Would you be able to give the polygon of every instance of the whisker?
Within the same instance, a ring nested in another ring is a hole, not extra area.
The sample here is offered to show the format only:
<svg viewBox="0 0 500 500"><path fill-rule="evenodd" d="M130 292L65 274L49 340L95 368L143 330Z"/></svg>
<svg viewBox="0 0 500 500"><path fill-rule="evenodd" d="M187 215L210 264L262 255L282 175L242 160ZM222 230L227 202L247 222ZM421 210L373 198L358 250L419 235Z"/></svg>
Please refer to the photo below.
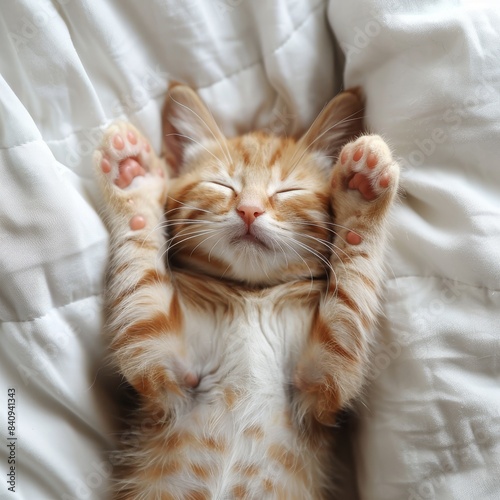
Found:
<svg viewBox="0 0 500 500"><path fill-rule="evenodd" d="M211 256L212 252L218 243L222 240L224 236L220 236L222 237L218 239L220 240L217 240L217 241L213 246L210 251L208 255L208 262L212 261L211 260Z"/></svg>
<svg viewBox="0 0 500 500"><path fill-rule="evenodd" d="M332 271L332 272L335 276L335 272L332 265L329 260L318 252L308 245L297 240L293 238L290 238L298 245L305 250L309 252L319 259L326 268Z"/></svg>
<svg viewBox="0 0 500 500"><path fill-rule="evenodd" d="M283 248L280 244L277 238L273 238L273 242L274 240L278 246L279 246L283 253L285 260L286 265L287 267L289 266L289 262L286 253Z"/></svg>
<svg viewBox="0 0 500 500"><path fill-rule="evenodd" d="M214 212L208 210L193 206L187 204L170 196L166 196L170 199L184 206L182 207L178 207L171 209L165 213L168 214L174 210L178 210L184 208L188 208L193 210L197 210L214 215Z"/></svg>
<svg viewBox="0 0 500 500"><path fill-rule="evenodd" d="M354 263L352 256L351 256L341 248L333 242L328 242L331 251L339 260L342 264L345 270L346 268L345 264L342 260L340 256L337 251L342 253L351 263ZM301 236L306 237L313 238L319 241L323 241L325 245L328 240L322 240L313 236L305 234L301 234ZM347 244L346 240L338 235L335 231L329 230L337 237ZM322 226L311 223L303 222L298 222L305 225L317 226L322 228ZM357 271L360 277L362 275Z"/></svg>
<svg viewBox="0 0 500 500"><path fill-rule="evenodd" d="M217 231L217 229L199 229L189 232L180 232L172 237L170 241L169 249L191 239L195 238L198 235L208 234ZM186 231L191 229L193 228L186 228ZM181 241L174 241L179 239Z"/></svg>
<svg viewBox="0 0 500 500"><path fill-rule="evenodd" d="M186 235L186 231L195 231L193 232L188 234L194 234L194 232L199 231L209 231L213 229L211 227L210 229L201 227L199 228L189 227L189 225L180 230L175 234L170 237L169 239L172 243L177 237L177 239L181 237L182 236Z"/></svg>
<svg viewBox="0 0 500 500"><path fill-rule="evenodd" d="M230 269L231 265L233 265L237 268L240 261L242 257L243 253L240 253L234 263L230 262L222 274L221 273L220 279L223 279L229 269Z"/></svg>
<svg viewBox="0 0 500 500"><path fill-rule="evenodd" d="M300 247L307 251L313 255L321 261L324 266L332 272L337 281L337 276L333 267L329 260L318 252L306 244L302 243L291 236L285 234L284 237L292 241ZM327 276L328 278L328 273Z"/></svg>
<svg viewBox="0 0 500 500"><path fill-rule="evenodd" d="M304 150L299 158L293 166L292 166L290 171L292 171L296 168L307 152L313 145L332 129L350 121L360 118L352 118L358 113L362 112L362 110L358 110L341 120L329 127L316 137ZM314 121L310 128L312 128L320 115L314 120ZM295 154L292 156L291 163L296 155Z"/></svg>
<svg viewBox="0 0 500 500"><path fill-rule="evenodd" d="M345 252L339 247L333 243L310 235L304 234L299 235L302 237L306 237L312 239L316 241L324 246L329 249L329 251L335 255L343 266L346 271L347 269L345 264L342 260L336 251L337 250L338 250L344 253L347 258L353 262L352 258Z"/></svg>
<svg viewBox="0 0 500 500"><path fill-rule="evenodd" d="M319 120L320 117L325 108L327 107L328 103L326 103L323 107L321 111L316 117L313 121L309 128L310 129L312 129ZM297 151L296 150L290 161L293 162L294 159L297 153Z"/></svg>
<svg viewBox="0 0 500 500"><path fill-rule="evenodd" d="M339 227L348 231L350 231L357 235L360 235L357 233L352 229L346 226L341 225L337 223L328 222L327 225L336 226L334 227Z"/></svg>
<svg viewBox="0 0 500 500"><path fill-rule="evenodd" d="M272 263L273 265L277 263L277 253L275 244L273 239L271 239L271 243L274 254L273 262Z"/></svg>
<svg viewBox="0 0 500 500"><path fill-rule="evenodd" d="M334 233L332 234L339 235L335 231L323 226L332 226L341 228L350 231L359 236L359 234L357 233L352 229L346 226L344 226L340 224L328 221L318 221L318 223L308 222L303 221L301 220L293 219L289 219L288 222L301 224L306 225L310 225L315 227L319 227L323 229L329 231Z"/></svg>
<svg viewBox="0 0 500 500"><path fill-rule="evenodd" d="M305 234L300 234L300 238L304 237L314 240L312 241L316 241L323 246L327 248L331 251L336 246L331 242L311 235Z"/></svg>
<svg viewBox="0 0 500 500"><path fill-rule="evenodd" d="M192 255L197 248L204 243L209 239L214 236L217 236L221 231L221 229L219 229L214 231L214 232L215 233L210 236L209 236L196 245L190 253L190 256L193 256ZM209 253L209 259L208 259L210 262L210 255ZM220 241L221 237L218 241ZM213 247L212 248L213 250Z"/></svg>
<svg viewBox="0 0 500 500"><path fill-rule="evenodd" d="M322 227L322 226L317 224L299 221L293 221L294 223L298 223L304 225L308 225L316 227L319 227L326 230L330 232L336 237L337 237L341 240L347 245L348 245L347 241L342 237L334 230L327 228ZM362 236L358 234L358 233L349 228L345 226L342 226L338 224L327 222L323 224L336 225L349 231L352 232L360 237ZM335 245L334 245L336 249L337 249L345 254L345 255L349 257L341 248Z"/></svg>
<svg viewBox="0 0 500 500"><path fill-rule="evenodd" d="M174 236L170 241L165 251L161 255L161 259L172 250L171 249L185 242L194 238L208 234L215 231L213 229L203 230L194 231L190 233L184 234L185 238L175 243L172 242L179 236Z"/></svg>
<svg viewBox="0 0 500 500"><path fill-rule="evenodd" d="M198 224L201 225L210 225L215 223L213 221L197 220L175 220L175 219L165 223L160 226L163 229L167 229L170 227L174 227L186 225L186 226L190 226Z"/></svg>
<svg viewBox="0 0 500 500"><path fill-rule="evenodd" d="M146 236L144 236L141 246L141 249L153 233L161 229L162 229L162 222L159 222L150 230Z"/></svg>
<svg viewBox="0 0 500 500"><path fill-rule="evenodd" d="M185 226L192 226L194 225L207 226L215 224L215 222L211 221L195 220L189 221L191 220L187 220L183 221L171 221L162 226L163 229L176 228L174 227Z"/></svg>
<svg viewBox="0 0 500 500"><path fill-rule="evenodd" d="M311 292L314 279L312 271L310 267L307 263L305 259L289 244L285 241L281 241L288 246L304 263L308 269L310 274L310 289L308 293L308 296Z"/></svg>

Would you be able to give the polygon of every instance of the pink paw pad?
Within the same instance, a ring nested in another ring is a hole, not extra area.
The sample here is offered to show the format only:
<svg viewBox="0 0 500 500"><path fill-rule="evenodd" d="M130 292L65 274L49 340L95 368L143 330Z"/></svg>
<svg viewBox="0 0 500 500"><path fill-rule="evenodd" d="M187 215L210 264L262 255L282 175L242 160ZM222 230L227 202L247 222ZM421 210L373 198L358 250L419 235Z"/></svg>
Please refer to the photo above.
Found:
<svg viewBox="0 0 500 500"><path fill-rule="evenodd" d="M390 176L387 174L383 174L379 181L379 183L380 187L385 188L389 187L390 183Z"/></svg>
<svg viewBox="0 0 500 500"><path fill-rule="evenodd" d="M127 140L133 145L137 144L137 138L134 132L133 131L129 131L127 134Z"/></svg>
<svg viewBox="0 0 500 500"><path fill-rule="evenodd" d="M368 201L375 199L377 196L372 187L371 181L367 176L362 173L358 172L352 178L349 182L348 187L351 189L356 189L363 195L365 199L370 200Z"/></svg>
<svg viewBox="0 0 500 500"><path fill-rule="evenodd" d="M134 178L147 175L147 168L143 165L148 165L148 154L150 147L147 141L142 138L138 132L131 128L122 125L120 130L111 133L107 149L103 154L100 165L101 169L104 174L112 174L115 185L122 189L127 188L133 182Z"/></svg>
<svg viewBox="0 0 500 500"><path fill-rule="evenodd" d="M137 160L133 158L127 158L119 164L119 175L115 182L116 185L121 188L124 188L130 185L134 178L138 176L143 176L147 173L145 170Z"/></svg>
<svg viewBox="0 0 500 500"><path fill-rule="evenodd" d="M143 229L146 225L146 220L143 216L139 215L135 215L137 216L132 217L129 224L131 229L134 230L139 230Z"/></svg>
<svg viewBox="0 0 500 500"><path fill-rule="evenodd" d="M348 158L348 153L346 149L344 149L341 154L341 164L343 164L343 165L347 162Z"/></svg>
<svg viewBox="0 0 500 500"><path fill-rule="evenodd" d="M101 161L101 168L104 173L110 173L112 169L110 161L106 158L103 158Z"/></svg>
<svg viewBox="0 0 500 500"><path fill-rule="evenodd" d="M340 161L347 184L348 189L360 191L359 192L366 201L373 201L381 194L381 190L389 188L391 184L391 176L389 168L392 163L392 159L389 148L379 136L362 136L353 143L346 144L341 153Z"/></svg>
<svg viewBox="0 0 500 500"><path fill-rule="evenodd" d="M123 138L119 135L118 134L113 137L112 143L115 149L120 150L122 150L125 146L125 144Z"/></svg>
<svg viewBox="0 0 500 500"><path fill-rule="evenodd" d="M351 231L347 233L346 240L349 244L354 245L358 245L361 243L362 239L360 235Z"/></svg>
<svg viewBox="0 0 500 500"><path fill-rule="evenodd" d="M361 148L357 148L353 156L353 160L356 162L360 160L363 156L363 150Z"/></svg>
<svg viewBox="0 0 500 500"><path fill-rule="evenodd" d="M371 169L372 169L377 165L378 161L378 157L372 152L371 151L368 155L366 162L367 167Z"/></svg>

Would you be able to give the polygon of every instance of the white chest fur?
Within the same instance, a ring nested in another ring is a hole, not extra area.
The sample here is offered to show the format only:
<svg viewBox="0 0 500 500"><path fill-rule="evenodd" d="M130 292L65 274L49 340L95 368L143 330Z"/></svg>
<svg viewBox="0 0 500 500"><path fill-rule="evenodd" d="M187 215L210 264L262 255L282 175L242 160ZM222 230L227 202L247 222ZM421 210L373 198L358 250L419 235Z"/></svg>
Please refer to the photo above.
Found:
<svg viewBox="0 0 500 500"><path fill-rule="evenodd" d="M309 332L314 311L310 307L302 306L295 301L289 304L283 303L278 308L270 297L266 295L247 294L229 313L225 307L218 307L210 311L189 307L185 307L185 334L190 360L195 370L202 378L197 391L198 395L216 393L219 388L230 386L236 390L251 390L252 394L273 397L284 396L291 379L293 366L306 341Z"/></svg>
<svg viewBox="0 0 500 500"><path fill-rule="evenodd" d="M255 492L250 498L261 498L266 485L287 483L290 488L287 498L314 498L313 489L293 493L294 473L301 474L296 487L301 489L307 484L322 483L318 476L319 462L324 459L325 447L313 445L304 439L293 418L293 393L291 381L294 367L307 339L315 309L295 300L287 301L282 289L277 291L282 300L278 302L267 294L248 294L229 310L220 302L218 307L208 309L184 304L184 333L188 348L188 361L200 377L200 384L175 410L176 417L168 430L168 435L188 436L189 445L172 450L172 454L183 463L192 465L169 477L169 489L184 491L187 481L194 488L208 488L212 498L234 498L228 493L244 481L246 492Z"/></svg>

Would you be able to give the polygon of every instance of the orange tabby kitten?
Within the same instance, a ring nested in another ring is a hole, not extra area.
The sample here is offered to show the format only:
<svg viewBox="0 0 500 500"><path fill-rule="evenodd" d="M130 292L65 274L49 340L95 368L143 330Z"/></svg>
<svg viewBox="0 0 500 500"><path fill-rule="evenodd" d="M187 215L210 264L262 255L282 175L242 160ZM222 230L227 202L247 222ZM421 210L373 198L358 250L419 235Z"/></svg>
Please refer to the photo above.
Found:
<svg viewBox="0 0 500 500"><path fill-rule="evenodd" d="M106 290L107 329L116 366L138 395L140 405L123 451L123 460L114 495L115 499L317 499L332 497L331 436L329 430L339 410L346 407L359 395L363 385L377 313L388 212L397 191L399 170L382 138L368 134L346 144L338 156L339 147L361 130L361 102L357 91L344 92L331 101L304 136L297 140L256 132L232 139L225 138L207 109L192 89L177 84L169 90L164 116L166 162L156 156L149 143L134 126L121 121L109 127L94 160L106 203L104 211L111 235L111 251Z"/></svg>

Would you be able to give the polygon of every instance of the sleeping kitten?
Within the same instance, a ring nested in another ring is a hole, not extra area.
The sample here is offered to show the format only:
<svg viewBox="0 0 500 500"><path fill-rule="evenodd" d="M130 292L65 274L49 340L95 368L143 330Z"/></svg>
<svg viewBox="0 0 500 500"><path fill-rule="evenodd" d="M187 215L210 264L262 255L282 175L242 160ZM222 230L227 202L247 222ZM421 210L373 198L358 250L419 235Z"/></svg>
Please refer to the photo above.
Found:
<svg viewBox="0 0 500 500"><path fill-rule="evenodd" d="M348 407L362 390L377 315L388 211L397 191L399 169L383 139L369 134L339 147L362 130L362 103L357 90L345 92L333 99L299 140L255 132L227 140L195 92L182 85L170 87L164 112L165 160L158 158L145 137L129 123L117 122L107 130L94 160L106 203L104 213L112 236L106 291L107 330L116 367L138 394L139 407L123 452L123 460L114 495L114 499L309 499L332 498L331 430L339 410Z"/></svg>

